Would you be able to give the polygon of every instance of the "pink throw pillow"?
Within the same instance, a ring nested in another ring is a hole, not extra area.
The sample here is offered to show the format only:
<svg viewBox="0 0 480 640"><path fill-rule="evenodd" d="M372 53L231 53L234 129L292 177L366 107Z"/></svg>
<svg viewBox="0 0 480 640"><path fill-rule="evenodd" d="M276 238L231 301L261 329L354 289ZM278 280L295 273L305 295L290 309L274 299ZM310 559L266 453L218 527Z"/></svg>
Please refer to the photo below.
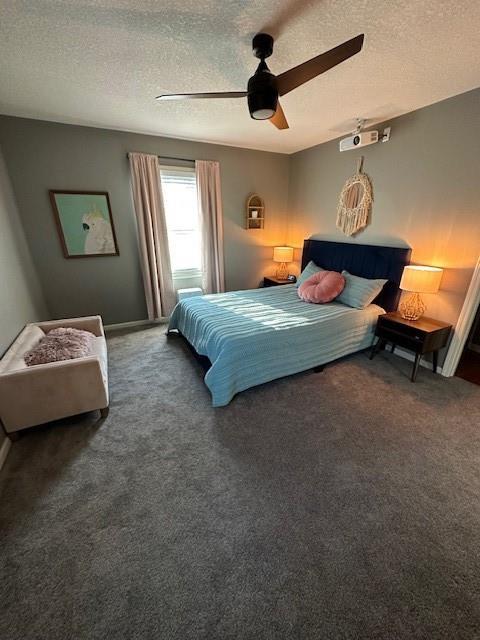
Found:
<svg viewBox="0 0 480 640"><path fill-rule="evenodd" d="M322 271L312 275L304 282L300 286L297 291L300 298L305 301L317 304L328 303L338 296L343 290L345 286L345 279L343 275L334 271Z"/></svg>

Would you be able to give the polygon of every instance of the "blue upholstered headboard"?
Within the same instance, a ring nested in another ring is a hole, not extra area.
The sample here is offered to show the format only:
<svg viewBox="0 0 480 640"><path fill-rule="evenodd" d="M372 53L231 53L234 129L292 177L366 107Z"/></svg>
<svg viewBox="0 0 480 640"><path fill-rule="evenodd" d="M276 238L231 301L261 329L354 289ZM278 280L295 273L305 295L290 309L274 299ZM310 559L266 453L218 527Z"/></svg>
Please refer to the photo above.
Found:
<svg viewBox="0 0 480 640"><path fill-rule="evenodd" d="M318 265L323 268L340 272L344 269L352 274L370 279L377 278L387 278L388 281L379 296L373 301L387 311L393 311L397 309L400 297L399 286L404 266L410 263L411 249L407 247L401 248L326 241L322 240L306 239L304 243L302 258L302 270L311 259Z"/></svg>

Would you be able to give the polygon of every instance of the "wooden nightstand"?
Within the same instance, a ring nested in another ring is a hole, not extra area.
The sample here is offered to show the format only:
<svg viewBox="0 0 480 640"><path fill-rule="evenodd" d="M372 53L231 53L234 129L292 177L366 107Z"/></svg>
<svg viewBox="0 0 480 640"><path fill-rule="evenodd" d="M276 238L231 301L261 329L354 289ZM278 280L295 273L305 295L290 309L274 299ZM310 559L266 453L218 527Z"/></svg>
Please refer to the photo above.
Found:
<svg viewBox="0 0 480 640"><path fill-rule="evenodd" d="M292 284L296 281L286 280L281 280L273 276L269 276L271 277L264 277L264 280L263 287L267 287L283 285Z"/></svg>
<svg viewBox="0 0 480 640"><path fill-rule="evenodd" d="M410 381L415 382L421 356L427 353L433 353L433 371L436 372L438 360L438 350L445 346L448 340L452 325L427 317L423 317L416 321L405 320L398 312L392 312L379 316L375 332L378 339L377 343L371 348L370 360L388 343L392 344L392 354L396 346L400 346L415 352L415 358Z"/></svg>

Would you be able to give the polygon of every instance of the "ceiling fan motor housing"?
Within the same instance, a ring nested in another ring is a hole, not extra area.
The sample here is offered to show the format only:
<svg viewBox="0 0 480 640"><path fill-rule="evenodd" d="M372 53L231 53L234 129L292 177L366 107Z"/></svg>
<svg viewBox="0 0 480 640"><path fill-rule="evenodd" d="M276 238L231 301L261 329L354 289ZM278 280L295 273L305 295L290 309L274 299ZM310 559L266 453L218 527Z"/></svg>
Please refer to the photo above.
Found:
<svg viewBox="0 0 480 640"><path fill-rule="evenodd" d="M273 116L277 109L278 97L278 92L276 78L270 71L264 61L262 60L253 76L249 79L247 89L247 96L249 111L252 118L258 120L268 119Z"/></svg>

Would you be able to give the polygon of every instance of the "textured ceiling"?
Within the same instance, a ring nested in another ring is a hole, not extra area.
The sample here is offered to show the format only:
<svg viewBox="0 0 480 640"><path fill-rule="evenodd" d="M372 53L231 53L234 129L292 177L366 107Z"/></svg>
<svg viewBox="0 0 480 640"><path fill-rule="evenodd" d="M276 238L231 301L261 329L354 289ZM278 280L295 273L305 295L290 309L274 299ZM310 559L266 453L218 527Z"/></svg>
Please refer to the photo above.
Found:
<svg viewBox="0 0 480 640"><path fill-rule="evenodd" d="M480 1L423 0L399 2L388 0L144 0L3 0L0 4L0 113L164 135L291 153L338 136L350 130L354 117L361 116L381 121L480 86ZM268 66L277 74L362 32L367 35L362 53L284 97L282 103L292 129L278 132L270 123L250 120L245 100L228 100L155 103L154 96L160 93L206 91L243 90L256 65L249 44L254 33L263 29L276 37L275 49Z"/></svg>

